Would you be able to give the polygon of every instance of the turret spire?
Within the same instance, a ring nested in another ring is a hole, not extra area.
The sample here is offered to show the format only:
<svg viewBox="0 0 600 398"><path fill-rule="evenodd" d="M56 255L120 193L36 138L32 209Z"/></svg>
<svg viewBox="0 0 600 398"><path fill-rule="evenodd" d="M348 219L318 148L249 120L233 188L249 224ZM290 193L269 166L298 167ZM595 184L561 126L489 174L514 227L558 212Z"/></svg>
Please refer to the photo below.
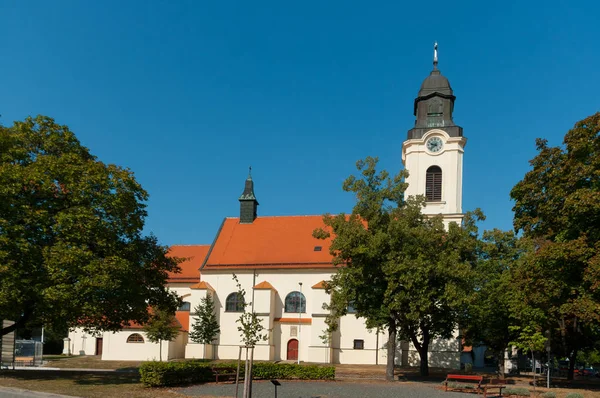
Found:
<svg viewBox="0 0 600 398"><path fill-rule="evenodd" d="M436 41L434 44L434 51L433 64L434 70L437 70L438 58L437 47L438 49L438 44Z"/></svg>
<svg viewBox="0 0 600 398"><path fill-rule="evenodd" d="M244 190L239 198L240 204L240 223L252 223L256 219L257 215L257 207L259 204L255 196L254 189L254 184L251 175L251 167L249 167L249 173L247 178L245 182Z"/></svg>

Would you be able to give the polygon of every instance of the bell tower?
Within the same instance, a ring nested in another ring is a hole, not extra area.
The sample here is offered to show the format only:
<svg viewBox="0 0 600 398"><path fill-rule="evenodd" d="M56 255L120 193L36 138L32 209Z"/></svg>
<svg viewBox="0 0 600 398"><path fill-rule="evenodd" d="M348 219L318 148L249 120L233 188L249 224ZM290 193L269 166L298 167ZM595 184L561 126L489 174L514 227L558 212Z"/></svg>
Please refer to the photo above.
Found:
<svg viewBox="0 0 600 398"><path fill-rule="evenodd" d="M437 42L434 47L433 69L423 82L414 103L415 126L410 130L402 148L402 162L409 175L406 181L409 185L406 191L406 196L424 195L427 202L423 212L427 214L442 214L446 224L453 221L459 223L462 219L462 174L464 149L466 142L462 128L454 123L453 115L455 96L447 78L443 76L438 68Z"/></svg>

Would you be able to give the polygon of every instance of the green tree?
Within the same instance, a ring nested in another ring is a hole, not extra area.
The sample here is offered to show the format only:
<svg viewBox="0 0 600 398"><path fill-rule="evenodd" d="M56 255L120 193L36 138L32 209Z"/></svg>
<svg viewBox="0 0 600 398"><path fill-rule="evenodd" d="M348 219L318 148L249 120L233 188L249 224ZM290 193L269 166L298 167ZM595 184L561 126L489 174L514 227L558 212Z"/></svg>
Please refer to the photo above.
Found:
<svg viewBox="0 0 600 398"><path fill-rule="evenodd" d="M597 327L600 321L600 112L577 123L564 137L564 145L557 147L548 146L547 140L538 139L536 143L538 155L530 161L532 168L511 191L511 197L515 200L514 211L514 228L522 233L534 248L526 264L518 270L519 275L514 281L519 284L521 294L515 302L522 318L534 319L544 330L550 330L562 354L570 358L569 378L573 378L573 368L578 351L593 345Z"/></svg>
<svg viewBox="0 0 600 398"><path fill-rule="evenodd" d="M535 357L535 352L543 352L546 343L548 339L540 330L537 330L533 327L528 325L526 326L511 326L510 329L516 336L515 340L510 343L512 345L522 350L531 354L533 378L533 385L535 390L536 382Z"/></svg>
<svg viewBox="0 0 600 398"><path fill-rule="evenodd" d="M512 271L516 263L522 256L524 249L513 232L496 229L484 232L481 244L480 255L475 274L475 288L471 298L467 315L461 326L464 328L464 336L471 345L485 345L496 357L498 364L498 373L500 377L504 377L504 354L510 343L516 338L515 333L509 327L515 323L511 307L513 295Z"/></svg>
<svg viewBox="0 0 600 398"><path fill-rule="evenodd" d="M343 184L344 191L355 193L357 200L351 215L323 216L325 228L314 231L313 236L323 239L332 236L330 251L338 268L328 285L331 296L330 311L333 317L346 315L348 303L352 303L358 317L364 318L368 328L388 329L388 359L386 375L388 380L393 379L395 349L398 338L410 340L420 355L420 373L428 376L429 369L427 352L433 339L451 337L463 315L468 296L472 288L472 274L476 259L477 235L476 220L483 218L481 212L465 215L463 227L451 222L446 230L441 216L426 216L421 211L425 203L422 197L404 199L406 170L391 178L386 171L376 172L377 159L370 157L356 163L361 177L350 176Z"/></svg>
<svg viewBox="0 0 600 398"><path fill-rule="evenodd" d="M233 278L236 283L238 290L238 294L244 304L244 311L236 321L239 325L237 329L241 334L242 341L246 347L253 347L260 341L266 341L268 338L267 334L263 333L264 328L257 314L253 311L247 312L246 308L251 307L252 303L246 301L246 294L245 289L243 289L236 275L234 273Z"/></svg>
<svg viewBox="0 0 600 398"><path fill-rule="evenodd" d="M148 322L144 326L144 331L149 341L159 344L159 359L162 363L162 341L171 341L177 337L180 331L180 326L172 313L162 310L155 310L152 314Z"/></svg>
<svg viewBox="0 0 600 398"><path fill-rule="evenodd" d="M143 323L148 320L148 305L173 310L177 307L177 297L166 289L167 273L178 271L177 260L167 257L167 248L159 245L155 236L142 236L146 214L145 205L148 195L137 182L130 170L101 162L81 144L67 126L57 125L52 118L37 116L0 129L0 319L10 319L16 321L13 326L2 329L1 336L27 324L37 325L42 324L55 329L64 325L99 330L119 330L123 324L133 321Z"/></svg>
<svg viewBox="0 0 600 398"><path fill-rule="evenodd" d="M200 303L196 306L194 310L196 317L189 335L190 338L193 342L203 344L208 344L212 343L220 332L220 328L216 316L213 299L210 293L207 293L205 297L202 298Z"/></svg>
<svg viewBox="0 0 600 398"><path fill-rule="evenodd" d="M246 348L246 353L243 398L252 397L252 382L253 360L253 351L256 344L260 341L266 341L268 337L267 333L263 333L264 327L253 308L249 313L246 309L249 307L252 308L252 302L246 301L246 293L238 280L237 275L233 274L233 279L236 283L238 291L237 293L244 306L244 313L235 321L240 324L237 329L241 334L242 341ZM250 359L248 357L248 352L251 352Z"/></svg>

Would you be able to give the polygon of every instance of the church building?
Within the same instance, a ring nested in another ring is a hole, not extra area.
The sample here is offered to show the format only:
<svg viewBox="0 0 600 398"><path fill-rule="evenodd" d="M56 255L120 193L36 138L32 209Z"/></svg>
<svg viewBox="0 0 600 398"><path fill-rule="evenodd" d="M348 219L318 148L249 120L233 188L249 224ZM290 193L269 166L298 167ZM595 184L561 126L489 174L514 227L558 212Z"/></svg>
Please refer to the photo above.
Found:
<svg viewBox="0 0 600 398"><path fill-rule="evenodd" d="M244 304L239 300L234 274L244 289L267 334L267 339L256 346L254 356L256 360L354 364L386 364L387 332L366 329L364 320L356 317L351 308L339 321L339 328L328 342L323 340L327 312L322 305L330 301L323 284L336 272L329 250L330 240L313 239L312 231L323 226L322 216L258 216L259 203L254 191L254 182L249 174L239 201L239 217L225 217L211 245L172 246L170 254L187 259L181 264L182 272L170 275L168 286L180 296L184 302L176 317L181 330L180 336L172 342L163 342L161 347L149 342L140 326L133 326L116 333L107 332L95 337L76 330L70 333L64 349L73 354L102 355L102 359L121 360L157 360L161 349L163 359L190 358L237 359L241 340L236 321L244 310ZM407 195L425 195L427 202L424 212L428 214L442 214L446 223L462 221L462 159L466 142L462 129L453 120L455 96L448 80L438 69L436 44L432 71L422 84L414 103L415 123L402 147L402 163L409 171ZM213 297L221 332L212 345L196 344L187 337L195 319L193 309L207 293ZM461 341L457 338L446 340L435 340L430 347L429 366L460 368ZM409 342L399 342L397 365L418 365L419 359L417 352Z"/></svg>

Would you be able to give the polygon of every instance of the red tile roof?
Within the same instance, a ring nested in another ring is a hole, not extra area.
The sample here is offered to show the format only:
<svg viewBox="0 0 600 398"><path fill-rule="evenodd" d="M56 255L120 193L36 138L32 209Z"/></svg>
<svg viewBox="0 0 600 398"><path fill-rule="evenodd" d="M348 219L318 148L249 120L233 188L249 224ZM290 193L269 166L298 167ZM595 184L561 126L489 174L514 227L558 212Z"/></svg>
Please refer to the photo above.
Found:
<svg viewBox="0 0 600 398"><path fill-rule="evenodd" d="M189 327L189 323L190 311L176 311L175 317L178 322L181 326L181 330L187 332Z"/></svg>
<svg viewBox="0 0 600 398"><path fill-rule="evenodd" d="M189 311L176 311L175 316L171 324L174 326L181 328L182 331L188 331L189 319ZM122 326L126 330L131 329L143 329L145 326L133 321L129 323Z"/></svg>
<svg viewBox="0 0 600 398"><path fill-rule="evenodd" d="M275 323L276 322L285 323L292 323L299 324L297 323L304 324L312 324L312 319L310 318L295 318L291 317L293 318L274 318Z"/></svg>
<svg viewBox="0 0 600 398"><path fill-rule="evenodd" d="M322 240L312 237L312 232L317 228L324 227L322 216L289 216L259 217L250 224L241 224L239 218L226 218L211 249L203 267L207 269L266 268L333 268L332 257L329 253L330 239Z"/></svg>
<svg viewBox="0 0 600 398"><path fill-rule="evenodd" d="M170 247L168 255L174 257L185 258L186 260L179 264L181 271L180 273L169 273L168 282L199 282L200 278L200 274L199 270L208 252L210 245L175 245Z"/></svg>
<svg viewBox="0 0 600 398"><path fill-rule="evenodd" d="M198 283L191 286L190 288L193 289L206 290L210 290L214 291L214 288L208 283L204 281L202 281Z"/></svg>
<svg viewBox="0 0 600 398"><path fill-rule="evenodd" d="M312 289L326 289L326 283L325 281L321 281L316 284L312 286Z"/></svg>
<svg viewBox="0 0 600 398"><path fill-rule="evenodd" d="M273 286L268 282L266 281L264 281L258 284L253 287L256 290L275 290Z"/></svg>

